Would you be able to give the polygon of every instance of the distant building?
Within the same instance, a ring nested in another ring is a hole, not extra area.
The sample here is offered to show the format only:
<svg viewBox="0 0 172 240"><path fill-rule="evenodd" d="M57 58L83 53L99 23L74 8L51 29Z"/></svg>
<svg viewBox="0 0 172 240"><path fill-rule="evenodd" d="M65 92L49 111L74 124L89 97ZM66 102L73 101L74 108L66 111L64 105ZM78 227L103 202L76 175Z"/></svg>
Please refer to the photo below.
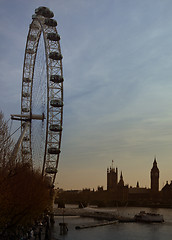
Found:
<svg viewBox="0 0 172 240"><path fill-rule="evenodd" d="M111 167L113 168L109 167L111 168L107 168L107 190L110 191L115 191L117 189L118 179L118 171L117 167L115 171L115 168Z"/></svg>
<svg viewBox="0 0 172 240"><path fill-rule="evenodd" d="M119 182L118 179L118 168L113 168L113 160L111 168L107 168L107 190L104 190L102 186L98 186L97 191L88 189L84 189L81 191L65 191L59 194L59 200L60 200L66 203L74 203L95 204L98 206L134 206L157 207L172 207L172 180L170 184L167 182L160 192L159 189L159 180L160 172L158 168L156 158L154 158L153 165L150 172L150 188L144 188L140 187L138 180L135 187L128 187L128 185L125 185L123 175L121 170Z"/></svg>
<svg viewBox="0 0 172 240"><path fill-rule="evenodd" d="M154 159L153 166L151 170L151 190L154 192L158 192L159 190L159 170L157 166L157 162L155 157Z"/></svg>
<svg viewBox="0 0 172 240"><path fill-rule="evenodd" d="M172 180L171 183L168 183L168 180L163 188L162 187L161 194L162 198L164 203L171 206L169 207L172 207Z"/></svg>
<svg viewBox="0 0 172 240"><path fill-rule="evenodd" d="M124 186L124 182L123 178L122 171L121 172L120 179L118 184L118 188L123 188Z"/></svg>
<svg viewBox="0 0 172 240"><path fill-rule="evenodd" d="M150 172L150 176L151 188L143 188L139 186L139 182L137 181L136 187L132 187L128 188L128 185L126 185L125 186L123 176L121 171L121 173L119 183L118 180L118 168L114 169L116 168L111 167L107 169L107 191L110 192L114 192L113 198L117 201L123 201L123 202L127 201L131 205L143 205L150 204L150 202L154 202L159 201L160 197L159 186L159 170L157 166L157 162L155 157L154 159L153 164L153 166Z"/></svg>

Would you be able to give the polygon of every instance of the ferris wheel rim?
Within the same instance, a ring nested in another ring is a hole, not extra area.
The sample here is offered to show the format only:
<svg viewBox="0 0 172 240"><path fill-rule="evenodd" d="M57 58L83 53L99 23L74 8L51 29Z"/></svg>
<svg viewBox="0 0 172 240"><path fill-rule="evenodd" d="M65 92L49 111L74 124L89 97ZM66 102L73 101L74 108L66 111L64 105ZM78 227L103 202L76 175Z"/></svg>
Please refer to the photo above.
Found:
<svg viewBox="0 0 172 240"><path fill-rule="evenodd" d="M31 135L32 123L32 95L33 85L35 70L35 64L39 42L42 33L44 43L44 49L46 57L47 86L47 90L46 125L46 137L45 144L44 157L42 169L42 174L50 176L53 178L53 183L54 183L57 171L59 159L60 154L62 133L63 119L63 76L62 59L60 43L60 38L56 28L56 21L51 18L47 18L41 15L37 14L32 16L32 21L30 25L26 43L24 60L23 69L22 84L21 101L21 115L29 115L31 120L28 134L29 136L29 141L28 148L30 152L30 158L32 159L32 139ZM56 36L55 40L51 37Z"/></svg>

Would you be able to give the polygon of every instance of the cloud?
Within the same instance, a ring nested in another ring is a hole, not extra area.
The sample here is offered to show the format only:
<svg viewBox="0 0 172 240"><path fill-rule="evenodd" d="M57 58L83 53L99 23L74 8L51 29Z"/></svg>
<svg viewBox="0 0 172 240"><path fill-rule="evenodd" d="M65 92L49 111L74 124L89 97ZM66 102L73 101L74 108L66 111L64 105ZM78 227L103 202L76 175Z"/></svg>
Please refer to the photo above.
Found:
<svg viewBox="0 0 172 240"><path fill-rule="evenodd" d="M92 165L94 170L90 175L90 179L97 184L100 179L94 180L94 171L102 175L102 182L106 181L104 177L104 170L112 159L116 160L119 167L125 169L126 182L135 181L132 177L136 167L149 165L156 152L167 166L171 152L170 148L171 140L171 125L172 116L170 111L172 103L171 91L172 39L172 28L171 1L160 2L138 1L134 0L130 1L81 1L77 0L55 1L23 1L16 0L12 2L2 1L0 12L0 28L1 46L0 69L1 93L0 97L1 107L7 116L14 111L20 111L20 98L22 69L26 39L31 18L35 8L42 4L51 8L55 14L55 18L58 22L57 28L61 38L60 42L63 56L64 84L64 128L62 142L62 153L60 165L60 171L70 173L70 168L74 171L78 169L87 173ZM65 187L70 187L72 175L68 174L68 179L66 179ZM79 184L84 188L85 180ZM74 183L79 181L79 174ZM59 181L63 182L61 174ZM146 184L147 179L143 177Z"/></svg>

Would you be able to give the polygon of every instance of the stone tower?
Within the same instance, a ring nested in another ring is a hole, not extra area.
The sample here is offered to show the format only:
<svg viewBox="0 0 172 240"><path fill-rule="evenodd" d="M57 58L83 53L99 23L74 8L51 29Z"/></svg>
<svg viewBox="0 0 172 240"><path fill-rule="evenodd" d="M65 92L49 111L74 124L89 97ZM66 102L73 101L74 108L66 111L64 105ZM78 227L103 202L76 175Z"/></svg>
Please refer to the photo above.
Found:
<svg viewBox="0 0 172 240"><path fill-rule="evenodd" d="M158 192L159 190L159 170L157 166L157 162L155 157L154 159L153 166L151 170L151 190L154 192Z"/></svg>
<svg viewBox="0 0 172 240"><path fill-rule="evenodd" d="M107 169L107 190L110 191L115 191L117 189L118 175L118 171L117 167L116 169L112 167L111 169L111 167Z"/></svg>
<svg viewBox="0 0 172 240"><path fill-rule="evenodd" d="M123 178L122 171L121 172L120 179L118 185L118 187L124 187L124 182Z"/></svg>

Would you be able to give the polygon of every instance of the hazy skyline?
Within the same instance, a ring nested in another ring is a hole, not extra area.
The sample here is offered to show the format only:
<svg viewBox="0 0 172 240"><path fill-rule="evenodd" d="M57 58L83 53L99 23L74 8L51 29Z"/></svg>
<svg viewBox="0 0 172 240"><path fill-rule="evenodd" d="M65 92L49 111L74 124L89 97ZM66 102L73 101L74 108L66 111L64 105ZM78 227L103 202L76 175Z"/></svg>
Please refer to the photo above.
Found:
<svg viewBox="0 0 172 240"><path fill-rule="evenodd" d="M87 0L52 0L48 1L42 0L24 0L0 0L0 48L1 52L0 61L1 86L0 91L0 108L8 119L11 113L20 113L20 107L22 72L26 39L35 8L42 6L47 6L53 11L58 24L57 28L61 38L60 42L63 58L64 84L64 117L62 143L62 149L58 171L56 187L67 189L80 189L86 187L95 188L99 185L106 187L106 170L114 159L114 166L122 170L125 184L135 186L137 181L144 187L150 187L150 171L152 167L154 157L156 154L160 175L160 189L166 181L172 180L172 93L172 0L129 0Z"/></svg>

